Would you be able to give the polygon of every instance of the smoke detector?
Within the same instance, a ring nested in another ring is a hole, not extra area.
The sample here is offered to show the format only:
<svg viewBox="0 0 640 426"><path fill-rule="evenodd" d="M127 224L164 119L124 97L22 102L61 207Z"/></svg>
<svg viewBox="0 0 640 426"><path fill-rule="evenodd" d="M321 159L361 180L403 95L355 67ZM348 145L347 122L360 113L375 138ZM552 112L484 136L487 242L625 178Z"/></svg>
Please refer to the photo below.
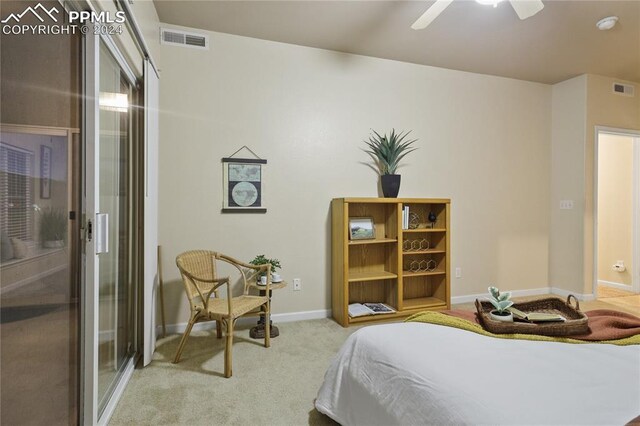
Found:
<svg viewBox="0 0 640 426"><path fill-rule="evenodd" d="M602 19L597 22L596 25L598 29L603 31L612 29L616 24L619 19L617 16L610 16Z"/></svg>

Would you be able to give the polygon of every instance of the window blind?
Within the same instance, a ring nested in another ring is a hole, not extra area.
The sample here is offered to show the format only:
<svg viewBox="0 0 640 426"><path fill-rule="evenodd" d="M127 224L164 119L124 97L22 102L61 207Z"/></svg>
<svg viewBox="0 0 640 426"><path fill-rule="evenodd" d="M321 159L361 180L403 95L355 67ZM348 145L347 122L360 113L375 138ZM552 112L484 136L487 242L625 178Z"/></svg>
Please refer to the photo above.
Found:
<svg viewBox="0 0 640 426"><path fill-rule="evenodd" d="M32 173L33 156L31 152L0 143L0 227L8 236L28 240L33 238L33 223L32 218L33 214Z"/></svg>

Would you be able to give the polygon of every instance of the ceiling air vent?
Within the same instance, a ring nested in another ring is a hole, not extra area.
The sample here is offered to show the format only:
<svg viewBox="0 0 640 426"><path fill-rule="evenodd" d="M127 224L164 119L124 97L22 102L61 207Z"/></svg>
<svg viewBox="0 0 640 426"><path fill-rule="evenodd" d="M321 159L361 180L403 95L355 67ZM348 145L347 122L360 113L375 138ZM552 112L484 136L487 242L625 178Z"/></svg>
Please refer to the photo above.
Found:
<svg viewBox="0 0 640 426"><path fill-rule="evenodd" d="M161 43L164 44L177 45L187 47L202 49L209 49L209 40L207 35L192 33L171 29L167 29L161 28Z"/></svg>
<svg viewBox="0 0 640 426"><path fill-rule="evenodd" d="M618 83L614 83L613 86L613 92L621 95L633 97L634 95L634 86L629 84Z"/></svg>

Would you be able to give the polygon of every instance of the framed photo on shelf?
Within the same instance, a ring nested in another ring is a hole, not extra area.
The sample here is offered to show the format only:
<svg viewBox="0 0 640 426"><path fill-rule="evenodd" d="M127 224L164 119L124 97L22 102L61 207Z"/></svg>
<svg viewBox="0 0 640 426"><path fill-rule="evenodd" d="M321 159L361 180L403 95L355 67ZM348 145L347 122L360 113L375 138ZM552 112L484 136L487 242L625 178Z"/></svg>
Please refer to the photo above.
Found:
<svg viewBox="0 0 640 426"><path fill-rule="evenodd" d="M41 144L40 157L40 199L51 199L51 162L52 152L52 148Z"/></svg>
<svg viewBox="0 0 640 426"><path fill-rule="evenodd" d="M351 240L374 239L375 237L375 230L372 217L353 217L349 219L349 235Z"/></svg>

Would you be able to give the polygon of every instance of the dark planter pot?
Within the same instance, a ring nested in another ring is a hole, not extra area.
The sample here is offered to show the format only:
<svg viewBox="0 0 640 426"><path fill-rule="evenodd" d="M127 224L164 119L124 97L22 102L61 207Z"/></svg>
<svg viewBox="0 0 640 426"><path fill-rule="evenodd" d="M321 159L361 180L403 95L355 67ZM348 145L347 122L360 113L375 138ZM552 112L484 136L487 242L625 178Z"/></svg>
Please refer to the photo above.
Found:
<svg viewBox="0 0 640 426"><path fill-rule="evenodd" d="M388 175L381 175L381 185L384 197L389 198L397 198L399 191L401 179L401 175L393 174Z"/></svg>

